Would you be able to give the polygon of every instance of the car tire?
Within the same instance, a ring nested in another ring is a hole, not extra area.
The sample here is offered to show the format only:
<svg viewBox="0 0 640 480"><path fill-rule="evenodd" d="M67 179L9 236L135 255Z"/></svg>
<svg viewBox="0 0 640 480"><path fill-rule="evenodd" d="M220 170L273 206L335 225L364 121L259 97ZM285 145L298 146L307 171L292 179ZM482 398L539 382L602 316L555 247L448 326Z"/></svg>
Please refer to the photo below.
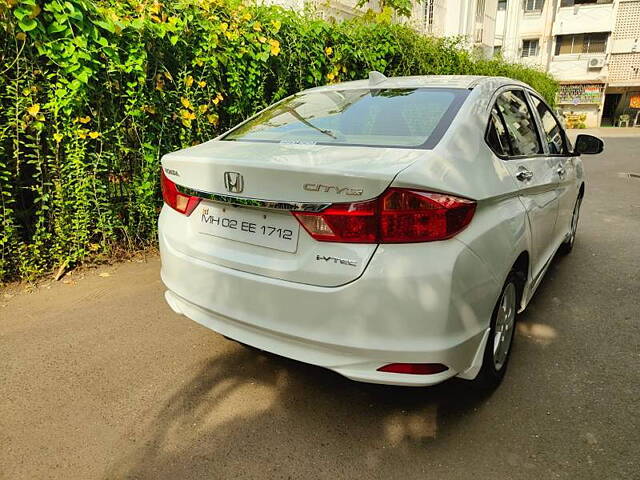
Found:
<svg viewBox="0 0 640 480"><path fill-rule="evenodd" d="M520 283L518 273L513 270L508 276L502 289L491 318L489 335L487 339L481 370L473 381L474 387L483 390L491 390L497 387L504 377L512 349L520 292L519 287Z"/></svg>
<svg viewBox="0 0 640 480"><path fill-rule="evenodd" d="M583 196L581 194L577 199L575 204L570 227L569 237L560 245L559 252L564 255L568 254L572 251L574 246L578 223L581 204Z"/></svg>

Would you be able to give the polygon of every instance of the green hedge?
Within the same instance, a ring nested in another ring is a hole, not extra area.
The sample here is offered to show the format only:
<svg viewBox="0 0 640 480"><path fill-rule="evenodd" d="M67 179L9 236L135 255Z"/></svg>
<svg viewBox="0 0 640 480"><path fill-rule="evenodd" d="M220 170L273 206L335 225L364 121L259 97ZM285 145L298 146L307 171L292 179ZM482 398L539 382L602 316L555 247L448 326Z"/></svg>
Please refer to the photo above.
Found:
<svg viewBox="0 0 640 480"><path fill-rule="evenodd" d="M305 17L277 7L246 7L239 3L209 0L158 3L70 0L5 0L0 6L0 280L32 277L65 264L71 266L89 258L97 259L155 244L160 197L158 185L159 157L164 153L207 140L259 109L295 91L329 82L364 78L371 69L390 75L425 74L472 74L505 75L526 81L552 102L557 85L548 75L498 60L479 60L452 41L426 38L405 27L374 19L335 23Z"/></svg>

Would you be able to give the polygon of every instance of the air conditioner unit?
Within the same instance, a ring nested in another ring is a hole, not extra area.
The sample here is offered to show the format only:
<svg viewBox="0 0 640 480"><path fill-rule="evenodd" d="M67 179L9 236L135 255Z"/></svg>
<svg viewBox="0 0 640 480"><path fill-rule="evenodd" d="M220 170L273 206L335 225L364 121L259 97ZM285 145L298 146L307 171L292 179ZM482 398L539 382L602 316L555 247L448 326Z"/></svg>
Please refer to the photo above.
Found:
<svg viewBox="0 0 640 480"><path fill-rule="evenodd" d="M592 58L588 60L588 68L591 69L600 69L604 67L605 63L605 58L603 57L595 57L597 58Z"/></svg>

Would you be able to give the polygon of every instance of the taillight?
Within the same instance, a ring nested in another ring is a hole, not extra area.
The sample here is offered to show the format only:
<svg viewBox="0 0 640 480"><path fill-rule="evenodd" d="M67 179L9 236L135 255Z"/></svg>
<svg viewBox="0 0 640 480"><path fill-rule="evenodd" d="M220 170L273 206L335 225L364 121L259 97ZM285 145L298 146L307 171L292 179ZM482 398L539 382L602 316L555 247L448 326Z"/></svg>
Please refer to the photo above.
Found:
<svg viewBox="0 0 640 480"><path fill-rule="evenodd" d="M199 203L201 199L198 197L186 195L179 192L178 191L175 183L168 179L164 172L161 169L161 188L164 202L173 209L188 216L192 213Z"/></svg>
<svg viewBox="0 0 640 480"><path fill-rule="evenodd" d="M450 195L397 188L389 188L378 199L362 202L333 204L321 212L294 212L295 216L311 236L318 241L354 243L410 243L435 241L451 238L465 228L470 222L474 214L476 205L474 201Z"/></svg>

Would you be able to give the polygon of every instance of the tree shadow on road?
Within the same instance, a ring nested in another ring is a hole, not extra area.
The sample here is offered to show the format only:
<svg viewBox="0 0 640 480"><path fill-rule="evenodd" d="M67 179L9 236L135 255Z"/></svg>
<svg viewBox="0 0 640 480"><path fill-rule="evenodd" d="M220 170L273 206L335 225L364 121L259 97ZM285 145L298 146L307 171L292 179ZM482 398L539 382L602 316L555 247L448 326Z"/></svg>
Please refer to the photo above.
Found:
<svg viewBox="0 0 640 480"><path fill-rule="evenodd" d="M142 425L132 426L129 443L121 449L122 457L116 458L106 478L216 478L237 477L279 478L356 477L379 476L386 471L397 473L403 469L416 467L413 453L437 446L469 411L480 407L486 398L461 381L450 381L433 388L407 388L371 385L353 382L332 372L245 347L236 346L226 353L203 362L192 377L170 395L158 410L150 413ZM421 459L427 464L434 460L427 455Z"/></svg>

